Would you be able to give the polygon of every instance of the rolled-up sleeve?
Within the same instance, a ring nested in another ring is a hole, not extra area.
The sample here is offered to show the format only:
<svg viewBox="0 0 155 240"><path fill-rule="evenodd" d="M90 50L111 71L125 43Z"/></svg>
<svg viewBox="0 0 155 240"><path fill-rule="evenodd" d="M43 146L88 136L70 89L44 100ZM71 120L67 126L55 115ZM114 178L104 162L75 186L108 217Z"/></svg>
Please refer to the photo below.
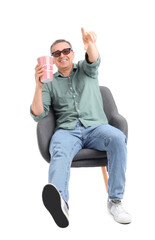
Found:
<svg viewBox="0 0 155 240"><path fill-rule="evenodd" d="M50 111L51 101L51 92L47 84L44 84L42 88L42 97L44 110L42 114L41 112L41 114L36 116L36 115L33 114L31 107L30 108L30 113L31 117L35 120L34 121L38 122L41 119L48 115L49 109Z"/></svg>
<svg viewBox="0 0 155 240"><path fill-rule="evenodd" d="M88 76L96 79L98 75L98 68L100 64L101 58L100 60L100 55L98 59L98 60L92 63L89 63L88 59L88 55L86 52L85 59L82 64L83 64L82 67L83 65L83 70Z"/></svg>

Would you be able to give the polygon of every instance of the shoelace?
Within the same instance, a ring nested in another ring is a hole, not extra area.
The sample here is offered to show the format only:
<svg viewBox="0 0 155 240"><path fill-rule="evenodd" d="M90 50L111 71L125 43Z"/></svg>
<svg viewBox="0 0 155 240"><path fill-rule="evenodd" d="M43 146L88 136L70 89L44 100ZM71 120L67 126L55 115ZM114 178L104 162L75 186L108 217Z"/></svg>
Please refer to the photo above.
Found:
<svg viewBox="0 0 155 240"><path fill-rule="evenodd" d="M122 204L120 200L113 200L111 201L115 204L115 208L116 207L118 212L121 213L121 212L125 212L125 211L122 206Z"/></svg>
<svg viewBox="0 0 155 240"><path fill-rule="evenodd" d="M111 202L115 204L117 204L121 205L121 200L112 200Z"/></svg>

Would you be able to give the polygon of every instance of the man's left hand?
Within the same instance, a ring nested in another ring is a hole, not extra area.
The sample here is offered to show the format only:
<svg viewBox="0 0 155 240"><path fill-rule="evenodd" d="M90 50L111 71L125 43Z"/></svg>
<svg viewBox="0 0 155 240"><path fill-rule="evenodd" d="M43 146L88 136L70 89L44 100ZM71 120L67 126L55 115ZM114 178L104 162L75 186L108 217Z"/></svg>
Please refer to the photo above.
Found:
<svg viewBox="0 0 155 240"><path fill-rule="evenodd" d="M91 31L89 32L85 32L84 28L81 28L82 36L84 44L84 48L87 52L87 49L89 45L89 44L93 43L94 44L96 42L97 36L95 33L96 32Z"/></svg>

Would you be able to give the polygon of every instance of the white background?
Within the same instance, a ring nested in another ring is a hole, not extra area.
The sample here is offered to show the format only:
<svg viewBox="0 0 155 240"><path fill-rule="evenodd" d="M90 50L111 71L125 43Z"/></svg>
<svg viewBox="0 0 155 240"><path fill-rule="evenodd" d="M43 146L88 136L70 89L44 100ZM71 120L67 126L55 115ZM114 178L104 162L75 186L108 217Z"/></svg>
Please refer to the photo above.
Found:
<svg viewBox="0 0 155 240"><path fill-rule="evenodd" d="M1 106L0 131L1 139L0 184L0 201L1 239L82 239L122 239L141 238L154 239L154 216L155 212L154 201L154 188L155 134L154 119L155 121L154 96L155 64L155 0L138 0L80 1L67 0L63 1L21 1L17 0L11 1L6 1L0 5L0 22L1 26L0 49L0 77L1 85L0 100ZM43 186L47 183L48 165L42 158L38 149L36 137L36 123L30 118L29 109L33 96L35 87L34 72L37 57L44 55L49 55L50 46L55 39L62 38L69 40L72 44L76 55L75 62L84 58L84 52L81 34L81 26L87 31L94 30L98 37L97 44L102 60L99 71L99 83L111 89L120 113L127 119L129 127L127 180L123 206L132 214L133 222L129 225L121 225L115 222L106 207L107 196L102 175L100 168L71 169L70 190L70 226L66 229L61 229L56 226L50 215L43 206L41 196Z"/></svg>

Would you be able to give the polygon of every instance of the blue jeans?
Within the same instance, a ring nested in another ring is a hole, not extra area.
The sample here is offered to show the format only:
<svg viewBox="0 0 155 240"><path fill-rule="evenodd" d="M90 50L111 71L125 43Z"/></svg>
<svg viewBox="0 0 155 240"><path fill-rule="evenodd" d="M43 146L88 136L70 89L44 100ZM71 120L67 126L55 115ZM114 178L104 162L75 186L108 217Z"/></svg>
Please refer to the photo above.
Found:
<svg viewBox="0 0 155 240"><path fill-rule="evenodd" d="M83 148L94 149L107 152L108 164L108 172L109 176L108 183L108 197L111 199L122 199L123 197L125 186L126 158L127 160L126 137L123 132L116 128L108 124L104 125L94 126L85 128L80 121L78 121L74 130L70 130L58 129L53 135L51 140L49 149L51 157L50 165L49 170L49 182L55 185L61 194L62 197L67 203L69 198L68 186L70 175L70 169L72 161L75 155Z"/></svg>

